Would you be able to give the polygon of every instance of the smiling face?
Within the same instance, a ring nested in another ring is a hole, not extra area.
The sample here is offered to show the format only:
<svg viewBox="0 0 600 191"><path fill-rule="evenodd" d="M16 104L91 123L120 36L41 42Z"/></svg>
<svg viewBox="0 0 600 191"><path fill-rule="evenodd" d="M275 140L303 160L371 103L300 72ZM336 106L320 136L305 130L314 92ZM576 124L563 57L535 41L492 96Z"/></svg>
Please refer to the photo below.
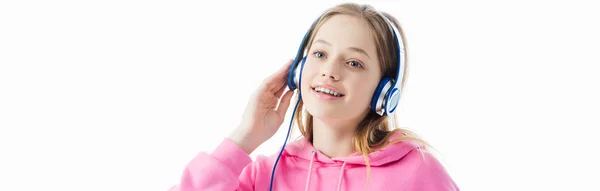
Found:
<svg viewBox="0 0 600 191"><path fill-rule="evenodd" d="M333 119L338 120L361 120L369 111L371 98L382 76L381 69L372 30L366 21L356 16L339 14L331 17L321 25L314 36L311 47L307 52L307 56L302 73L301 89L305 108L313 117L325 120Z"/></svg>

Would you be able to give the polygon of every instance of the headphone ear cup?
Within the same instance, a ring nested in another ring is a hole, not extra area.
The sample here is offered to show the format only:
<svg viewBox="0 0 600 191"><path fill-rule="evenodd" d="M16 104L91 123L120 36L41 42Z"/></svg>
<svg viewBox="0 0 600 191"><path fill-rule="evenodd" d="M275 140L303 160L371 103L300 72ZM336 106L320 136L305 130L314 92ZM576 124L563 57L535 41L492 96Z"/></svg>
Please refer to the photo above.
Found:
<svg viewBox="0 0 600 191"><path fill-rule="evenodd" d="M288 81L287 79L288 88L291 90L299 89L300 83L300 79L302 71L306 57L302 57L304 58L300 61L293 60L292 65L291 65L287 75Z"/></svg>
<svg viewBox="0 0 600 191"><path fill-rule="evenodd" d="M400 99L400 93L399 89L394 87L388 92L390 92L389 94L384 97L386 97L385 106L385 111L386 115L388 115L394 112L396 109Z"/></svg>
<svg viewBox="0 0 600 191"><path fill-rule="evenodd" d="M384 108L387 104L387 95L389 91L393 84L391 78L387 77L386 77L381 80L376 89L373 95L371 102L371 110L381 115Z"/></svg>
<svg viewBox="0 0 600 191"><path fill-rule="evenodd" d="M295 80L295 84L297 84L297 89L298 87L299 94L301 94L301 84L302 74L304 66L306 59L306 55L302 60L299 67L297 67L295 74L297 74L294 79Z"/></svg>
<svg viewBox="0 0 600 191"><path fill-rule="evenodd" d="M298 64L297 59L294 59L292 62L292 63L289 70L288 71L287 79L287 83L289 90L294 90L297 88L297 84L296 84L294 79L295 79Z"/></svg>

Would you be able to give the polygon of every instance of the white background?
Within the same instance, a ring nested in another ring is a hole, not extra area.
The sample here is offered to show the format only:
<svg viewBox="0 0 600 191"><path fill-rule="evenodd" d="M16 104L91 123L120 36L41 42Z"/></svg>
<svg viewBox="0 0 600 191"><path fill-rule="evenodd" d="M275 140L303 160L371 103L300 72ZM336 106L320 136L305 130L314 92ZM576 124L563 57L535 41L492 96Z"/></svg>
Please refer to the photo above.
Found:
<svg viewBox="0 0 600 191"><path fill-rule="evenodd" d="M342 1L245 1L231 2L113 0L109 1L1 1L0 6L0 190L165 190L177 182L186 163L199 152L210 152L238 123L248 97L259 83L293 56L306 29L321 11ZM440 159L462 190L599 190L598 139L597 130L600 126L599 28L597 7L582 1L382 1L355 1L370 4L399 18L406 33L410 58L409 79L401 105L400 124L414 130L437 149ZM283 142L288 121L279 132L251 155L276 153Z"/></svg>

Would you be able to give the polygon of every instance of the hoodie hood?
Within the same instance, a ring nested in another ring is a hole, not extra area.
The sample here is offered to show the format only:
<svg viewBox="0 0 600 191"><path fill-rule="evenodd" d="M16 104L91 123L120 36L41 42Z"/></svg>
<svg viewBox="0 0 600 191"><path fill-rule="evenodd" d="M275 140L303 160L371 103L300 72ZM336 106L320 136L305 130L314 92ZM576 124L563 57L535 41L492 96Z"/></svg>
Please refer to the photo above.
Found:
<svg viewBox="0 0 600 191"><path fill-rule="evenodd" d="M348 156L330 158L317 150L313 146L308 140L303 137L287 145L282 155L296 157L309 161L311 160L318 161L322 163L335 163L344 162L348 164L361 165L366 165L365 158L360 153L356 152ZM369 159L369 166L378 166L385 165L389 163L397 161L401 159L413 150L418 148L418 145L413 143L410 141L403 141L389 145L382 149L371 153L367 155ZM401 134L397 133L392 135L388 141L396 138L402 136Z"/></svg>
<svg viewBox="0 0 600 191"><path fill-rule="evenodd" d="M301 138L293 142L283 150L282 157L295 157L304 160L310 161L308 165L308 172L306 176L305 191L309 191L311 177L313 170L313 165L315 161L326 164L337 164L342 163L340 169L336 188L337 191L341 190L341 187L347 164L360 165L366 165L365 158L360 153L356 152L348 156L330 158L314 148L312 144L305 138L301 136ZM382 149L371 153L367 155L369 159L369 166L380 166L400 160L410 152L418 147L418 146L410 141L403 141L389 145ZM401 136L399 133L392 135L388 141Z"/></svg>

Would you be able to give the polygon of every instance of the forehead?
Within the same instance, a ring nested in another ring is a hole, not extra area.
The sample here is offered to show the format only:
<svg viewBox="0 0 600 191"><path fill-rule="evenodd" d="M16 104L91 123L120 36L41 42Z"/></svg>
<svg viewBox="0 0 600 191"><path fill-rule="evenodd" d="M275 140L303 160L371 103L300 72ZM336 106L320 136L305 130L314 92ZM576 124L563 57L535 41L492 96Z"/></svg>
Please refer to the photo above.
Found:
<svg viewBox="0 0 600 191"><path fill-rule="evenodd" d="M341 15L335 15L326 20L316 32L314 40L324 40L332 44L332 46L342 49L350 47L355 47L363 49L370 55L375 56L376 54L375 44L372 30L368 23L363 19L356 16L340 14Z"/></svg>

